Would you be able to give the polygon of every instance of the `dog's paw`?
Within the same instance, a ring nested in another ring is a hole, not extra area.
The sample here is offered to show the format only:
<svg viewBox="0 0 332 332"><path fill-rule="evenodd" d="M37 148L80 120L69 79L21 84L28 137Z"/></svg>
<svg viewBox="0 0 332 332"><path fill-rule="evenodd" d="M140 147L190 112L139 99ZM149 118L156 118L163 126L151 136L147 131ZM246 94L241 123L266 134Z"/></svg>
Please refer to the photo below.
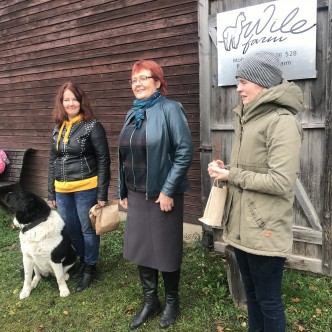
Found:
<svg viewBox="0 0 332 332"><path fill-rule="evenodd" d="M61 290L60 293L60 297L65 297L69 295L70 293L69 289L64 289L66 290Z"/></svg>
<svg viewBox="0 0 332 332"><path fill-rule="evenodd" d="M22 289L21 294L20 292L19 299L21 300L25 298L29 297L31 291L26 289Z"/></svg>

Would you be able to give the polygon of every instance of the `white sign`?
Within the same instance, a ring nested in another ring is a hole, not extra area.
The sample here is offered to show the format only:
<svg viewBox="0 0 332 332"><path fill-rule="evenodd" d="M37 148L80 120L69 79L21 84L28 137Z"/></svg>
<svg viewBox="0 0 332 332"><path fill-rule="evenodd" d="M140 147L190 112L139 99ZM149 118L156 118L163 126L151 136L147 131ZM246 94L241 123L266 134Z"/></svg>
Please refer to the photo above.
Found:
<svg viewBox="0 0 332 332"><path fill-rule="evenodd" d="M317 0L290 0L286 1L276 1L217 14L218 70L218 86L236 85L235 73L240 62L247 56L262 50L267 51L274 52L279 56L283 72L283 78L289 80L312 78L316 78L316 34L317 12Z"/></svg>

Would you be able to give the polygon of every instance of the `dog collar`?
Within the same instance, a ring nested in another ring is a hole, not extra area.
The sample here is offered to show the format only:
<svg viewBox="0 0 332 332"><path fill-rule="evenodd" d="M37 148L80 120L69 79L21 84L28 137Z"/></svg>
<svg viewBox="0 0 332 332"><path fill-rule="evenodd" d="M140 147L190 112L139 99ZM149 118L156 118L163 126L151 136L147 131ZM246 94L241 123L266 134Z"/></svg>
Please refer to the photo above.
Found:
<svg viewBox="0 0 332 332"><path fill-rule="evenodd" d="M41 223L47 220L47 217L43 217L41 218L40 218L32 222L25 226L21 229L21 232L24 233L30 230Z"/></svg>

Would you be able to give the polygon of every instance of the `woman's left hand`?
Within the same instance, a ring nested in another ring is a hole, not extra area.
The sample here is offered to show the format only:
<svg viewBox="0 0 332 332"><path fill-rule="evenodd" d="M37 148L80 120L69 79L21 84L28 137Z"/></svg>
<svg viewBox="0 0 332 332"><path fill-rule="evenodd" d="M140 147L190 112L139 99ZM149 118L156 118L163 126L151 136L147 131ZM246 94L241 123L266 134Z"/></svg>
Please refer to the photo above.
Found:
<svg viewBox="0 0 332 332"><path fill-rule="evenodd" d="M222 161L218 160L215 160L208 164L208 169L207 169L210 176L210 177L214 178L218 180L226 181L228 180L229 172L229 171L224 168L224 164Z"/></svg>
<svg viewBox="0 0 332 332"><path fill-rule="evenodd" d="M98 200L98 204L101 206L105 206L107 202L108 201L102 201Z"/></svg>
<svg viewBox="0 0 332 332"><path fill-rule="evenodd" d="M174 206L174 202L173 198L170 197L166 195L161 192L158 198L155 202L160 204L160 208L161 210L166 212L171 211Z"/></svg>

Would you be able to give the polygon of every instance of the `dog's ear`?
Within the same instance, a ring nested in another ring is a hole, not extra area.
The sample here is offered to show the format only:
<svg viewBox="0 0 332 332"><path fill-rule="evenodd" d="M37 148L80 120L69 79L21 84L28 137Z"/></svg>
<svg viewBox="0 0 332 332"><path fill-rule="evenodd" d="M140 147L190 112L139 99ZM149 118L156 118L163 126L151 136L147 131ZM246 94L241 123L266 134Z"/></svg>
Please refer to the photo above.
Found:
<svg viewBox="0 0 332 332"><path fill-rule="evenodd" d="M16 217L19 223L25 224L30 222L31 214L35 209L35 203L33 198L23 194L22 193L16 202Z"/></svg>

